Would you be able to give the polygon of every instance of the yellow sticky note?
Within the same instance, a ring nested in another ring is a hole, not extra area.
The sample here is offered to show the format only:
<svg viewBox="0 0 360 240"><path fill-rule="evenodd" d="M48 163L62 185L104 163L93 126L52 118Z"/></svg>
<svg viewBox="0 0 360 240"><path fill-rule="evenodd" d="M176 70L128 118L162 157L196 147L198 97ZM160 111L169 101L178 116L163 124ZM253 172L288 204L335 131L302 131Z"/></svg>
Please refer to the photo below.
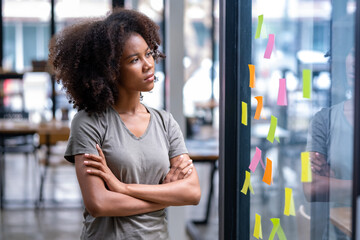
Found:
<svg viewBox="0 0 360 240"><path fill-rule="evenodd" d="M273 224L273 228L270 234L269 239L269 240L273 240L276 234L278 235L279 240L285 240L287 239L283 230L280 224L280 219L278 218L272 218L269 220L271 220Z"/></svg>
<svg viewBox="0 0 360 240"><path fill-rule="evenodd" d="M256 96L255 99L256 99L258 103L257 105L255 114L254 119L259 120L261 112L263 105L263 97L261 96Z"/></svg>
<svg viewBox="0 0 360 240"><path fill-rule="evenodd" d="M250 190L250 191L253 195L254 193L254 192L253 188L251 184L251 179L250 181L251 177L250 172L246 171L245 179L242 190L241 191L242 193L246 195L249 188Z"/></svg>
<svg viewBox="0 0 360 240"><path fill-rule="evenodd" d="M262 181L268 184L269 185L271 185L272 179L272 161L268 158L267 157L267 161L265 170Z"/></svg>
<svg viewBox="0 0 360 240"><path fill-rule="evenodd" d="M254 229L253 236L258 239L260 238L263 239L262 234L261 218L261 216L257 214L255 216L255 224Z"/></svg>
<svg viewBox="0 0 360 240"><path fill-rule="evenodd" d="M290 188L285 188L285 202L284 211L284 215L289 216L289 215L296 216L295 210L294 201L292 193L292 189Z"/></svg>
<svg viewBox="0 0 360 240"><path fill-rule="evenodd" d="M251 64L248 64L249 70L249 77L250 75L249 86L251 88L255 88L255 66Z"/></svg>
<svg viewBox="0 0 360 240"><path fill-rule="evenodd" d="M271 114L271 119L270 126L267 138L267 140L271 142L272 144L273 142L275 137L275 133L277 125L277 118L272 115Z"/></svg>
<svg viewBox="0 0 360 240"><path fill-rule="evenodd" d="M242 124L246 125L247 127L247 103L243 102L242 103Z"/></svg>
<svg viewBox="0 0 360 240"><path fill-rule="evenodd" d="M310 153L308 152L302 152L301 155L301 166L302 171L301 178L301 182L312 182L312 175L311 168L310 157Z"/></svg>

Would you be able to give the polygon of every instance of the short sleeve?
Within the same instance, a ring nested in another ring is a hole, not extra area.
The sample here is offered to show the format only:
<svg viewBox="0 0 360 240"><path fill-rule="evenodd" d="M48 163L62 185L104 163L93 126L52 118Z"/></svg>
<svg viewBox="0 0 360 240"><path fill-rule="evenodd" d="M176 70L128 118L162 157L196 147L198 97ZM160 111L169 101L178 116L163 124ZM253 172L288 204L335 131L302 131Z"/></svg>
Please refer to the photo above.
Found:
<svg viewBox="0 0 360 240"><path fill-rule="evenodd" d="M328 155L327 150L328 148L329 136L330 120L329 122L330 114L330 110L327 108L325 108L318 112L317 112L311 122L308 134L306 150L309 151L314 152L318 152L324 155Z"/></svg>
<svg viewBox="0 0 360 240"><path fill-rule="evenodd" d="M92 154L98 154L96 148L96 144L101 145L101 136L103 135L101 130L103 129L99 123L98 116L94 115L89 116L85 111L79 111L74 117L72 121L71 126L70 135L65 153L65 159L70 162L74 163L75 159L75 155L87 153Z"/></svg>
<svg viewBox="0 0 360 240"><path fill-rule="evenodd" d="M169 114L168 130L169 150L169 157L170 159L179 155L186 153L188 153L185 143L183 135L179 126L175 119L173 118L172 114Z"/></svg>

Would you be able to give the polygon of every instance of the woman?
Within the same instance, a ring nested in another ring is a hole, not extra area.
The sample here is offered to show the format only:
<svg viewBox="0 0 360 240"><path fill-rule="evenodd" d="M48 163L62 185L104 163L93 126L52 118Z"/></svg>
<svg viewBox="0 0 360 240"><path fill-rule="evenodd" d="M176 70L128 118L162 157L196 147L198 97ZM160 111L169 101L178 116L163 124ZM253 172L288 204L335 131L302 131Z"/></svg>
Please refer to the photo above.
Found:
<svg viewBox="0 0 360 240"><path fill-rule="evenodd" d="M201 196L197 173L187 153L182 134L178 125L171 114L144 106L140 101L142 91L151 91L154 86L154 60L165 56L157 50L160 43L157 24L144 15L133 10L116 9L104 19L87 21L67 28L53 39L50 49L50 59L54 67L57 79L61 80L70 100L79 111L72 120L71 131L65 156L68 161L75 162L76 173L85 205L83 229L81 239L169 239L164 208L168 206L193 205L198 204Z"/></svg>

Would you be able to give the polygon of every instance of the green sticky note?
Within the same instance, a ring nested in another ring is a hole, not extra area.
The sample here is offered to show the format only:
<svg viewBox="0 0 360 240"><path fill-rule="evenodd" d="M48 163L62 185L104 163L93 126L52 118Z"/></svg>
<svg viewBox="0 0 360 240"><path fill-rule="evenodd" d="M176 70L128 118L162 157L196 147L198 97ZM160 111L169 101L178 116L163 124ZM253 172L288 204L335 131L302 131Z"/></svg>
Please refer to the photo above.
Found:
<svg viewBox="0 0 360 240"><path fill-rule="evenodd" d="M271 121L269 130L267 138L267 140L271 142L272 144L273 142L275 137L275 133L277 124L277 118L272 115L271 116Z"/></svg>
<svg viewBox="0 0 360 240"><path fill-rule="evenodd" d="M311 97L311 73L312 75L311 70L307 69L303 69L303 98L307 98L310 99Z"/></svg>
<svg viewBox="0 0 360 240"><path fill-rule="evenodd" d="M279 240L285 240L287 239L283 230L280 224L280 219L278 218L272 218L269 220L271 220L273 224L273 228L270 234L269 239L269 240L273 240L276 234L278 235Z"/></svg>
<svg viewBox="0 0 360 240"><path fill-rule="evenodd" d="M263 15L259 15L258 18L258 23L256 31L255 39L258 39L259 38L261 34L261 30L263 22Z"/></svg>

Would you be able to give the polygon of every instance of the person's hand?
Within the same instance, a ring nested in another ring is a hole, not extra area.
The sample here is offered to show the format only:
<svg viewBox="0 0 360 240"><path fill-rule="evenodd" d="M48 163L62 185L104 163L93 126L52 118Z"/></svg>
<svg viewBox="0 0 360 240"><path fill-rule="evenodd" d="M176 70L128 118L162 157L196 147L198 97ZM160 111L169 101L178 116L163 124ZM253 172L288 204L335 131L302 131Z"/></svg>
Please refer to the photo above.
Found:
<svg viewBox="0 0 360 240"><path fill-rule="evenodd" d="M311 168L313 173L317 174L317 175L329 177L334 177L335 175L333 171L330 167L330 166L326 160L326 158L324 155L317 152L310 152Z"/></svg>
<svg viewBox="0 0 360 240"><path fill-rule="evenodd" d="M185 157L184 155L180 155L180 156L171 160L171 167L168 173L162 183L168 183L187 178L192 173L193 169L193 165L192 160Z"/></svg>
<svg viewBox="0 0 360 240"><path fill-rule="evenodd" d="M124 184L118 180L111 170L109 168L107 165L105 157L101 149L97 143L96 145L97 150L99 154L99 155L90 154L86 154L84 155L86 159L84 163L87 167L86 169L87 173L102 178L103 180L111 191L122 192L121 190L124 186Z"/></svg>

